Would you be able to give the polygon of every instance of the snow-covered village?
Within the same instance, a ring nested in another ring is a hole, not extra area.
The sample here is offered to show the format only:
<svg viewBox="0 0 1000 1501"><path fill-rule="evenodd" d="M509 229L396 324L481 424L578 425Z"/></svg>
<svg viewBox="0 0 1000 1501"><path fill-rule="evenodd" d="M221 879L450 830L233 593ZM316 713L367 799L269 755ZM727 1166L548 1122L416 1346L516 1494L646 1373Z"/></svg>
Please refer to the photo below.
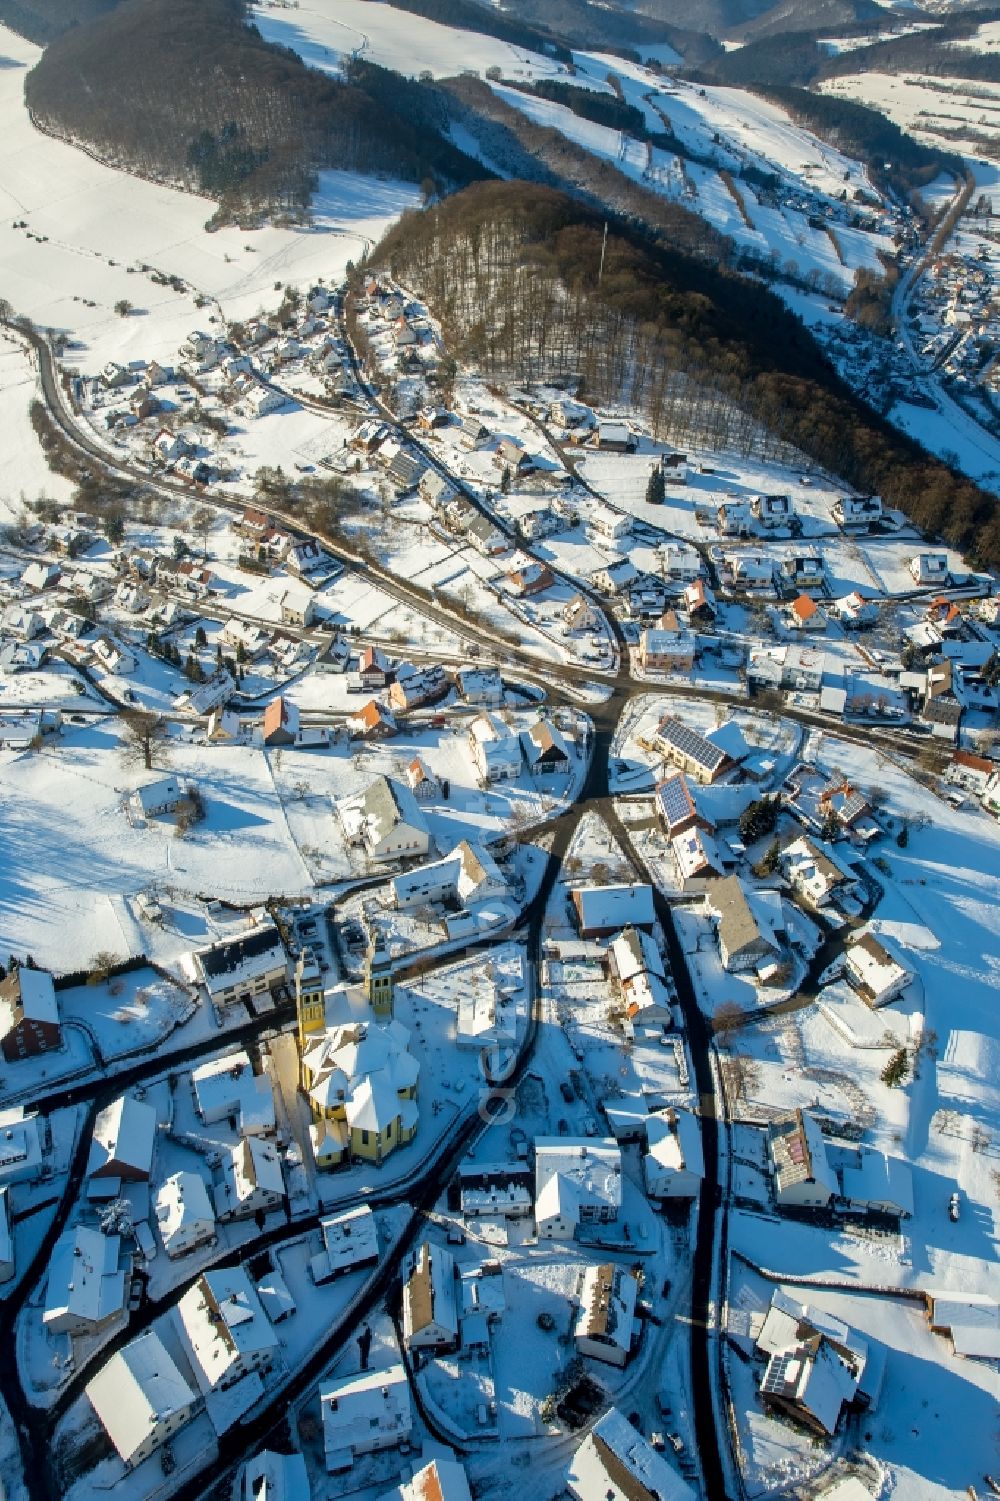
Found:
<svg viewBox="0 0 1000 1501"><path fill-rule="evenodd" d="M0 1497L19 1501L622 1501L939 1501L1000 1495L1000 573L994 548L1000 465L990 324L990 149L977 134L911 195L781 97L710 71L763 44L737 30L686 56L703 23L578 3L595 40L512 7L342 0L218 6L273 62L402 113L438 145L425 181L363 161L315 167L304 204L233 209L203 164L241 140L240 172L264 171L236 125L189 147L186 178L54 119L31 82L106 25L163 23L164 0L127 0L55 25L51 0L25 0L32 25L0 3L0 841ZM724 274L809 346L818 376L789 354L780 415L741 345L739 381L680 343L716 297L704 345L722 349L734 294L677 271L695 220L735 257ZM818 42L839 69L820 98L852 98L874 54L936 24L884 7L880 32ZM883 300L899 337L851 318L889 263ZM823 404L858 442L808 435Z"/></svg>

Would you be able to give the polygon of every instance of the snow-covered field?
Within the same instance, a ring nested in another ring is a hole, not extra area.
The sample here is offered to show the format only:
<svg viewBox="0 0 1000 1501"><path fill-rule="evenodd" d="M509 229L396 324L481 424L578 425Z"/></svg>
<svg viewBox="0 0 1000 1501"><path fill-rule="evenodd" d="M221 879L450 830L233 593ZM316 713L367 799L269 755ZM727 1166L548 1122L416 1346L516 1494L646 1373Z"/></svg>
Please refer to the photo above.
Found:
<svg viewBox="0 0 1000 1501"><path fill-rule="evenodd" d="M96 369L111 357L173 360L180 341L212 311L197 309L194 299L199 292L218 303L228 318L250 317L273 296L274 280L337 279L348 262L420 196L414 186L338 172L323 172L310 228L245 231L234 227L210 233L204 227L215 209L211 200L146 181L103 165L70 146L38 132L30 124L23 102L24 75L40 55L39 49L5 28L0 28L0 123L0 261L4 268L4 294L16 312L72 335L83 368ZM181 278L188 289L180 293L150 280L151 270ZM113 310L120 298L142 311L123 320Z"/></svg>
<svg viewBox="0 0 1000 1501"><path fill-rule="evenodd" d="M856 101L876 108L918 139L937 146L971 155L980 155L988 148L991 155L995 153L1000 136L1000 84L977 79L941 78L918 74L894 75L875 72L861 72L824 80L818 85L823 92Z"/></svg>
<svg viewBox="0 0 1000 1501"><path fill-rule="evenodd" d="M339 73L342 59L355 56L413 77L427 71L440 78L471 69L481 71L494 66L513 76L530 77L566 75L566 67L538 54L486 35L459 30L383 4L372 5L364 0L311 0L308 4L258 6L253 16L264 38L291 48L313 67Z"/></svg>

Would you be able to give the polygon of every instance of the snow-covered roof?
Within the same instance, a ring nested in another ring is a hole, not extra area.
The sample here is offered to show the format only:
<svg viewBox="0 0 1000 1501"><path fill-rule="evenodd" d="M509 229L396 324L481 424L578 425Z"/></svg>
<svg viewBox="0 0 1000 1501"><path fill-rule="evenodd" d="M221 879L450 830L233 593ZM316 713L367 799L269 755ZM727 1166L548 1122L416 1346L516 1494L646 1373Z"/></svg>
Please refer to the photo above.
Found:
<svg viewBox="0 0 1000 1501"><path fill-rule="evenodd" d="M183 1243L189 1233L197 1226L208 1232L214 1227L215 1217L205 1181L197 1171L181 1170L166 1178L157 1191L155 1203L155 1214L164 1247L169 1254L174 1246Z"/></svg>
<svg viewBox="0 0 1000 1501"><path fill-rule="evenodd" d="M310 1263L313 1280L319 1283L339 1274L378 1259L379 1251L377 1221L369 1206L362 1205L340 1214L324 1218L319 1222L324 1247L323 1252L312 1258Z"/></svg>
<svg viewBox="0 0 1000 1501"><path fill-rule="evenodd" d="M621 1267L609 1263L587 1267L580 1295L580 1305L574 1330L575 1339L591 1339L616 1347L627 1354L630 1349L638 1286L635 1277Z"/></svg>
<svg viewBox="0 0 1000 1501"><path fill-rule="evenodd" d="M950 1333L956 1354L964 1357L995 1360L1000 1359L1000 1305L995 1298L982 1294L943 1290L930 1290L926 1293L930 1309L930 1325L936 1330L946 1330Z"/></svg>
<svg viewBox="0 0 1000 1501"><path fill-rule="evenodd" d="M451 1338L458 1338L458 1312L454 1257L446 1248L425 1240L418 1249L413 1266L403 1290L403 1333L407 1342L413 1341L432 1328Z"/></svg>
<svg viewBox="0 0 1000 1501"><path fill-rule="evenodd" d="M582 1206L605 1206L617 1210L622 1204L622 1166L620 1149L613 1139L578 1138L535 1138L536 1220L555 1218L574 1221L579 1219Z"/></svg>
<svg viewBox="0 0 1000 1501"><path fill-rule="evenodd" d="M43 1322L58 1327L64 1323L100 1325L124 1307L126 1295L126 1271L120 1264L120 1239L117 1235L105 1236L99 1229L79 1225L59 1237L51 1253Z"/></svg>
<svg viewBox="0 0 1000 1501"><path fill-rule="evenodd" d="M0 1183L26 1180L38 1175L43 1163L42 1141L39 1118L35 1112L26 1112L23 1106L15 1106L0 1111Z"/></svg>
<svg viewBox="0 0 1000 1501"><path fill-rule="evenodd" d="M92 1178L117 1177L133 1180L149 1179L156 1135L157 1115L153 1106L131 1095L123 1095L100 1113L96 1120L88 1165L88 1176Z"/></svg>
<svg viewBox="0 0 1000 1501"><path fill-rule="evenodd" d="M264 1311L252 1281L243 1266L208 1270L178 1301L177 1312L191 1351L195 1375L203 1393L213 1389L226 1379L231 1370L241 1368L253 1357L266 1356L277 1348L278 1341Z"/></svg>
<svg viewBox="0 0 1000 1501"><path fill-rule="evenodd" d="M195 1067L191 1076L198 1111L205 1123L214 1123L229 1115L237 1115L240 1134L273 1129L275 1122L274 1096L270 1081L266 1075L254 1075L249 1055L242 1049L237 1049Z"/></svg>
<svg viewBox="0 0 1000 1501"><path fill-rule="evenodd" d="M689 1111L679 1108L673 1108L649 1115L646 1122L646 1137L649 1156L662 1172L688 1172L700 1178L704 1178L704 1160L700 1128L697 1120Z"/></svg>
<svg viewBox="0 0 1000 1501"><path fill-rule="evenodd" d="M397 1362L393 1365L334 1380L320 1387L320 1397L328 1468L345 1468L351 1463L356 1446L368 1445L375 1432L395 1442L405 1441L412 1429L412 1415L408 1379L403 1365Z"/></svg>
<svg viewBox="0 0 1000 1501"><path fill-rule="evenodd" d="M857 1381L853 1372L825 1339L818 1343L798 1344L771 1356L761 1387L764 1398L780 1399L807 1414L831 1436L835 1431L844 1402L852 1401L857 1390Z"/></svg>
<svg viewBox="0 0 1000 1501"><path fill-rule="evenodd" d="M284 1454L265 1449L248 1461L243 1473L239 1501L309 1501L310 1488L306 1461L300 1453Z"/></svg>
<svg viewBox="0 0 1000 1501"><path fill-rule="evenodd" d="M194 1402L195 1394L167 1351L155 1330L149 1329L113 1354L86 1386L86 1394L120 1456L127 1463L154 1430L172 1417L184 1414Z"/></svg>
<svg viewBox="0 0 1000 1501"><path fill-rule="evenodd" d="M566 1471L566 1487L578 1501L695 1501L695 1492L616 1407L611 1407L597 1423L578 1448Z"/></svg>
<svg viewBox="0 0 1000 1501"><path fill-rule="evenodd" d="M630 925L634 927L651 927L655 919L652 887L647 884L636 883L629 885L585 886L573 888L572 897L578 913L581 932L598 932L624 928Z"/></svg>
<svg viewBox="0 0 1000 1501"><path fill-rule="evenodd" d="M844 1167L842 1174L844 1196L858 1204L896 1207L903 1215L912 1216L914 1207L912 1170L907 1162L870 1147L864 1146L859 1149L859 1167Z"/></svg>
<svg viewBox="0 0 1000 1501"><path fill-rule="evenodd" d="M198 951L194 957L199 971L210 994L233 988L241 984L250 984L262 976L285 967L288 960L277 928L272 922L265 922L234 939L225 939Z"/></svg>
<svg viewBox="0 0 1000 1501"><path fill-rule="evenodd" d="M0 1037L4 1037L23 1019L58 1026L60 1019L52 975L47 971L20 966L11 970L0 984Z"/></svg>

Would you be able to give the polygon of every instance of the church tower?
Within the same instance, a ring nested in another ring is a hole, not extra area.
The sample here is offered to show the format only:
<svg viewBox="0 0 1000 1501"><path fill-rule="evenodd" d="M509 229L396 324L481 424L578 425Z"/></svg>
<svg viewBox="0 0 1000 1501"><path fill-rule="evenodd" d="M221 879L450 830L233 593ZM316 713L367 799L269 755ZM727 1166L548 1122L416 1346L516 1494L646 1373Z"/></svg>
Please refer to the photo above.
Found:
<svg viewBox="0 0 1000 1501"><path fill-rule="evenodd" d="M324 989L321 971L311 953L304 951L299 957L295 967L295 992L299 1048L304 1049L311 1034L322 1033L326 1026Z"/></svg>
<svg viewBox="0 0 1000 1501"><path fill-rule="evenodd" d="M364 986L366 995L376 1016L381 1019L391 1018L393 1014L393 994L392 963L387 946L377 925L373 923L369 927L369 940L364 963Z"/></svg>

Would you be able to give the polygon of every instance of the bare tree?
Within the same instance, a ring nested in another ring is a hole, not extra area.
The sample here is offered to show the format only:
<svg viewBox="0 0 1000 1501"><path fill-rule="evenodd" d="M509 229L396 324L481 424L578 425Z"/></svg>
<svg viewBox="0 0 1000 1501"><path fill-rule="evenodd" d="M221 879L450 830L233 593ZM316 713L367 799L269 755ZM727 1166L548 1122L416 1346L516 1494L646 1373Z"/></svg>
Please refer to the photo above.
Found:
<svg viewBox="0 0 1000 1501"><path fill-rule="evenodd" d="M744 1013L737 1003L730 1001L723 1001L715 1009L712 1016L713 1031L724 1045L729 1043L733 1035L744 1022Z"/></svg>
<svg viewBox="0 0 1000 1501"><path fill-rule="evenodd" d="M141 756L145 769L152 769L153 744L161 729L159 716L150 711L141 709L128 709L120 715L124 731L124 744L123 748L130 759Z"/></svg>

